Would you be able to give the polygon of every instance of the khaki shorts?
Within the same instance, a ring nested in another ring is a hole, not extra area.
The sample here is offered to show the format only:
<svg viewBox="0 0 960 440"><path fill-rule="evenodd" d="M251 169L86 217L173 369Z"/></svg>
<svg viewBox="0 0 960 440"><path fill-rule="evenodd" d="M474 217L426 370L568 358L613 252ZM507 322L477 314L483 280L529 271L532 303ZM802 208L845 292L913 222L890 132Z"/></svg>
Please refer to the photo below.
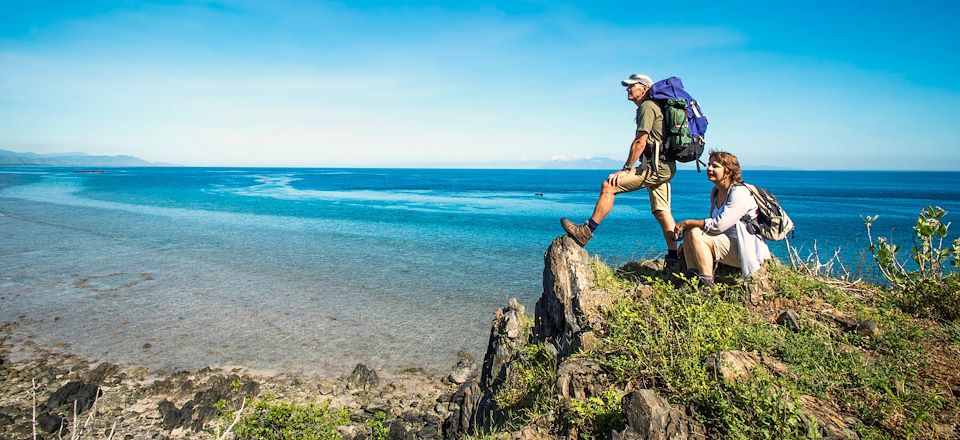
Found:
<svg viewBox="0 0 960 440"><path fill-rule="evenodd" d="M724 264L728 266L740 268L739 251L737 246L732 244L729 236L722 234L712 235L704 234L703 236L705 241L710 244L713 251L714 262Z"/></svg>
<svg viewBox="0 0 960 440"><path fill-rule="evenodd" d="M670 181L676 173L676 166L675 162L659 161L659 172L655 173L652 169L652 165L646 164L636 168L632 174L623 177L619 180L616 194L634 191L643 188L647 188L650 200L651 212L662 211L669 211L671 203L671 194Z"/></svg>

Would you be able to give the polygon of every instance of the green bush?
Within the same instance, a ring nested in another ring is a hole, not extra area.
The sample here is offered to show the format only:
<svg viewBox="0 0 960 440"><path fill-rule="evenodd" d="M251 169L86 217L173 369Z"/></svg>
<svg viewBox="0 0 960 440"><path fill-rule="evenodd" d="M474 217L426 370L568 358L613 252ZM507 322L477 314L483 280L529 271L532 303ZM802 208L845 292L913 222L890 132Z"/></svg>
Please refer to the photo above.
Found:
<svg viewBox="0 0 960 440"><path fill-rule="evenodd" d="M341 436L337 428L349 423L349 412L342 409L337 411L330 408L330 403L326 401L318 405L315 401L302 405L276 399L267 395L253 401L248 410L243 414L233 430L237 439L288 440L300 439L307 440L340 440Z"/></svg>
<svg viewBox="0 0 960 440"><path fill-rule="evenodd" d="M372 419L368 420L366 423L371 430L371 434L368 438L368 440L385 440L389 433L389 428L386 424L386 414L381 411L377 411Z"/></svg>
<svg viewBox="0 0 960 440"><path fill-rule="evenodd" d="M871 227L878 217L874 216L865 218L871 251L882 275L893 284L892 299L902 310L924 317L938 318L950 321L960 318L960 273L945 271L947 263L955 269L960 269L960 236L946 246L949 224L942 221L947 212L941 208L929 206L920 211L913 229L914 233L911 258L916 267L908 268L907 263L897 256L900 246L889 242L885 237L878 237L875 241L870 233Z"/></svg>
<svg viewBox="0 0 960 440"><path fill-rule="evenodd" d="M621 401L624 393L614 388L609 388L602 395L585 399L571 399L564 412L569 425L579 433L580 438L585 440L589 439L608 438L612 431L622 428L626 423L622 413Z"/></svg>
<svg viewBox="0 0 960 440"><path fill-rule="evenodd" d="M553 396L553 387L556 380L556 368L554 354L542 343L526 345L514 355L512 362L512 370L494 397L498 407L505 417L507 424L515 424L530 421L537 416L550 410L555 403Z"/></svg>

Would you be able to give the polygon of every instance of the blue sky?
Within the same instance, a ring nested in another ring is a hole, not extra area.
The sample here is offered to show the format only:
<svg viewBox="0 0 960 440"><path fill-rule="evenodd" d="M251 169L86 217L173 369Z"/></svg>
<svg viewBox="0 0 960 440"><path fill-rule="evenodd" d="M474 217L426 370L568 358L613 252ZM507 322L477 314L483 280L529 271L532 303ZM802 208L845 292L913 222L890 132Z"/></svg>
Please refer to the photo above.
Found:
<svg viewBox="0 0 960 440"><path fill-rule="evenodd" d="M645 10L638 2L406 2L225 1L221 2L0 2L0 26L0 148L38 153L80 151L96 154L132 154L148 160L195 165L297 166L397 166L442 163L508 162L598 156L622 160L632 137L634 109L618 82L631 73L646 73L656 78L679 75L710 118L707 144L737 153L745 165L822 169L960 169L960 32L954 28L960 9L954 2L810 2L790 4L731 2L707 2L676 11Z"/></svg>

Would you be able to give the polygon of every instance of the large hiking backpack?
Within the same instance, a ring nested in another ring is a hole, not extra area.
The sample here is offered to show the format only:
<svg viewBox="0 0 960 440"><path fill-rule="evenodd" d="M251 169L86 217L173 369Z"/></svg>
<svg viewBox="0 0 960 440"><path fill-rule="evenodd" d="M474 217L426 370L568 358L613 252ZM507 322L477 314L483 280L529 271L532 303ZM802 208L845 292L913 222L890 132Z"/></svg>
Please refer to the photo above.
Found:
<svg viewBox="0 0 960 440"><path fill-rule="evenodd" d="M794 228L794 224L782 207L776 197L768 190L749 184L744 184L750 191L758 205L757 215L757 219L749 219L747 222L747 229L752 234L761 236L767 240L777 241L785 239L788 233L792 232Z"/></svg>
<svg viewBox="0 0 960 440"><path fill-rule="evenodd" d="M660 107L664 118L664 131L662 149L663 154L666 160L685 162L696 161L698 173L701 164L706 165L700 159L705 147L704 137L708 122L706 117L702 112L697 101L692 98L684 89L682 82L678 77L671 77L654 83L651 87L650 96Z"/></svg>

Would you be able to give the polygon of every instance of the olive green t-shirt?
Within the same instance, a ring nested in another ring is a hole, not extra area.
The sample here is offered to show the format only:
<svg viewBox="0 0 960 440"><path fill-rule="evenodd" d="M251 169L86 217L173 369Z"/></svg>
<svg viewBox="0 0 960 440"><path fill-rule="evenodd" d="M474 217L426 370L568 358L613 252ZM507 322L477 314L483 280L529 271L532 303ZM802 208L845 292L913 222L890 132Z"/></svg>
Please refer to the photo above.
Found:
<svg viewBox="0 0 960 440"><path fill-rule="evenodd" d="M637 110L636 117L637 133L644 132L648 133L647 147L644 152L645 155L651 156L655 146L662 143L664 118L661 109L653 100L648 99L643 101Z"/></svg>

